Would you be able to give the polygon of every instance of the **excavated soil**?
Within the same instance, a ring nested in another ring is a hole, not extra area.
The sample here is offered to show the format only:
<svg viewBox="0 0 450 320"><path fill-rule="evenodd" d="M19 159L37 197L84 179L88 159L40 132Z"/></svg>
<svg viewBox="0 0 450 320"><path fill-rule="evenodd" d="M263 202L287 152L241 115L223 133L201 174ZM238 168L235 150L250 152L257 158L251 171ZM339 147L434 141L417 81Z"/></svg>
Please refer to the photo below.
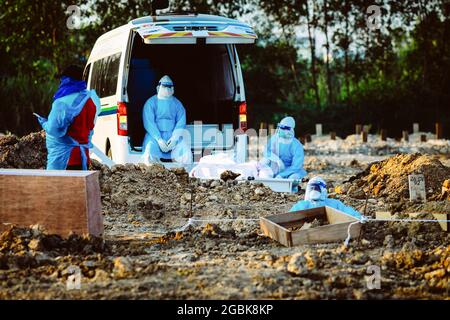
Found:
<svg viewBox="0 0 450 320"><path fill-rule="evenodd" d="M134 233L146 233L151 229L153 233L161 233L181 227L186 224L188 218L208 217L212 218L217 217L230 219L237 218L253 218L272 213L277 204L281 206L279 212L289 209L285 200L294 201L300 199L297 194L288 195L274 192L261 184L246 182L214 180L203 181L195 178L189 178L187 172L181 168L168 170L160 165L147 166L140 164L117 165L110 169L93 160L93 168L98 168L100 173L101 196L104 214L107 218L105 222L106 228L111 234ZM246 221L236 221L233 226L238 227L247 223ZM115 219L124 222L118 224Z"/></svg>
<svg viewBox="0 0 450 320"><path fill-rule="evenodd" d="M267 299L448 299L450 271L450 234L442 230L438 223L368 222L363 224L361 235L345 247L342 242L317 245L305 245L288 248L260 234L258 217L285 212L297 201L303 198L303 191L296 194L276 193L257 183L219 180L205 181L189 178L184 169L167 169L158 165L118 165L110 169L93 160L91 168L99 171L105 232L103 239L73 235L66 239L48 234L36 225L31 228L13 228L0 235L0 299L9 299ZM425 155L399 155L386 159L351 156L322 157L306 155L305 166L311 176L319 174L327 180L331 197L337 198L374 218L376 211L389 211L398 219L408 218L406 212L424 212L419 218L434 219L432 213L449 213L450 205L446 192L449 169L435 158ZM405 176L420 169L425 176L427 188L431 187L430 200L422 204L405 201ZM369 185L384 174L385 187L376 194L370 187L370 198L349 192L334 192L345 186L354 187L360 181ZM0 159L20 159L15 162L3 161L0 167L5 167L5 163L17 168L22 158L13 152L11 146L25 147L17 139L1 137L2 146ZM81 288L68 290L68 279L74 266L81 272ZM373 284L374 269L380 275L379 287ZM310 221L313 227L324 222Z"/></svg>
<svg viewBox="0 0 450 320"><path fill-rule="evenodd" d="M16 168L39 169L44 169L46 166L46 161L47 153L45 145L45 131L33 133L18 139L15 135L0 135L0 168Z"/></svg>
<svg viewBox="0 0 450 320"><path fill-rule="evenodd" d="M365 170L350 178L348 182L336 189L337 193L347 194L355 198L365 198L367 192L376 197L384 197L388 202L404 201L409 199L408 174L423 174L425 178L425 186L428 199L437 199L441 198L444 181L450 177L450 168L443 165L437 157L418 154L400 154L385 160L370 164Z"/></svg>

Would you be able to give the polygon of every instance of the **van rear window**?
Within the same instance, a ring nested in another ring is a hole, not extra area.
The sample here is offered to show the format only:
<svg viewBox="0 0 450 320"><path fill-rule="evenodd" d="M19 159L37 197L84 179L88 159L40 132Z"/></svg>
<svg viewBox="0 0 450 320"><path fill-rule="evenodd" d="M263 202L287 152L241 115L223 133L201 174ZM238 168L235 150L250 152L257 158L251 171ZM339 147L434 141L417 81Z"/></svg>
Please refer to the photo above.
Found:
<svg viewBox="0 0 450 320"><path fill-rule="evenodd" d="M99 60L95 61L92 68L91 82L90 89L95 89L100 98L111 96L116 94L116 92L120 62L121 53L118 53Z"/></svg>

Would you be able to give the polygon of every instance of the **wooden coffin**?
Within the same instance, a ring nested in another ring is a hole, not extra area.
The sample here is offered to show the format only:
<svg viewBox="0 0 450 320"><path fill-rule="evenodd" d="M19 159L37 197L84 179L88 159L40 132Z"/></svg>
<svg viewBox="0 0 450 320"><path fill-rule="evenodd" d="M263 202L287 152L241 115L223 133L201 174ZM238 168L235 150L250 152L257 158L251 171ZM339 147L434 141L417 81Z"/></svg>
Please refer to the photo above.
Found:
<svg viewBox="0 0 450 320"><path fill-rule="evenodd" d="M288 247L304 244L329 243L334 242L343 241L347 238L348 226L354 222L359 220L341 211L326 206L317 208L292 212L263 217L260 218L260 226L263 234L275 240ZM319 218L325 220L328 224L304 230L297 230L293 231L289 229L303 225L307 221L311 221L315 218ZM351 238L355 238L359 236L362 224L358 223L351 226L350 231Z"/></svg>
<svg viewBox="0 0 450 320"><path fill-rule="evenodd" d="M48 233L66 236L71 233L82 234L88 234L99 236L103 235L103 222L101 212L100 190L98 178L98 172L92 171L37 170L19 169L0 169L0 232L12 225L26 227L36 224L42 225Z"/></svg>

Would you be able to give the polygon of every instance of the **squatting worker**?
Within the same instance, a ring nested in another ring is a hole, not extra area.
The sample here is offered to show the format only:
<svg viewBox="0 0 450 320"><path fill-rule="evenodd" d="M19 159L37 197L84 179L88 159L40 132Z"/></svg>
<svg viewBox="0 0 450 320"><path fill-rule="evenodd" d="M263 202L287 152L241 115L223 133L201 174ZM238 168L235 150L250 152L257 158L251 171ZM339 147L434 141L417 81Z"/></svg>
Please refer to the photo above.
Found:
<svg viewBox="0 0 450 320"><path fill-rule="evenodd" d="M306 171L303 169L304 157L304 153L303 146L299 140L295 138L295 120L291 117L285 117L280 122L277 127L276 133L270 138L264 152L264 157L260 162L261 165L270 166L274 174L275 178L287 178L300 180L306 175Z"/></svg>
<svg viewBox="0 0 450 320"><path fill-rule="evenodd" d="M290 209L290 212L295 211L315 208L319 207L326 206L333 208L348 214L357 218L361 218L361 214L353 208L349 206L347 206L339 200L335 199L328 198L328 195L325 181L320 177L315 177L308 181L305 194L305 199L298 202Z"/></svg>
<svg viewBox="0 0 450 320"><path fill-rule="evenodd" d="M156 89L157 94L149 98L146 102L143 108L143 121L146 132L143 145L144 147L144 161L155 162L159 162L163 159L168 160L174 160L180 163L192 163L192 153L190 148L183 137L183 132L186 128L186 112L183 105L174 95L174 85L170 77L165 74L160 80Z"/></svg>
<svg viewBox="0 0 450 320"><path fill-rule="evenodd" d="M37 115L39 123L46 132L46 145L48 153L47 158L47 170L87 170L90 162L89 153L96 118L100 110L100 101L95 90L87 90L86 82L82 80L83 71L80 66L72 65L64 70L60 76L60 85L53 98L51 110L47 119Z"/></svg>

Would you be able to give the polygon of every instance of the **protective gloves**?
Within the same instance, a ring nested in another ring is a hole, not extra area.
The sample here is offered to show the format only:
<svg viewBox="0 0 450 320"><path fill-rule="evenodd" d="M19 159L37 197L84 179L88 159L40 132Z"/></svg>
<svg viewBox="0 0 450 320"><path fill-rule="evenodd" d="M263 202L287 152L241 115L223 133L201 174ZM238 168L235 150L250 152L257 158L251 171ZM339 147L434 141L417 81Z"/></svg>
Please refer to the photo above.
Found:
<svg viewBox="0 0 450 320"><path fill-rule="evenodd" d="M180 137L182 137L183 131L183 129L175 129L167 142L167 144L169 151L174 149L177 145L180 140Z"/></svg>
<svg viewBox="0 0 450 320"><path fill-rule="evenodd" d="M34 113L34 114L37 118L37 119L41 126L42 127L44 123L46 123L48 120L45 118L39 115Z"/></svg>
<svg viewBox="0 0 450 320"><path fill-rule="evenodd" d="M161 138L157 140L157 142L162 152L167 153L165 152L171 151L168 148L168 147L165 141Z"/></svg>
<svg viewBox="0 0 450 320"><path fill-rule="evenodd" d="M172 137L167 141L167 147L169 151L173 150L176 147L178 138Z"/></svg>
<svg viewBox="0 0 450 320"><path fill-rule="evenodd" d="M279 171L283 171L285 168L284 162L279 158L275 160L275 162L278 167Z"/></svg>

